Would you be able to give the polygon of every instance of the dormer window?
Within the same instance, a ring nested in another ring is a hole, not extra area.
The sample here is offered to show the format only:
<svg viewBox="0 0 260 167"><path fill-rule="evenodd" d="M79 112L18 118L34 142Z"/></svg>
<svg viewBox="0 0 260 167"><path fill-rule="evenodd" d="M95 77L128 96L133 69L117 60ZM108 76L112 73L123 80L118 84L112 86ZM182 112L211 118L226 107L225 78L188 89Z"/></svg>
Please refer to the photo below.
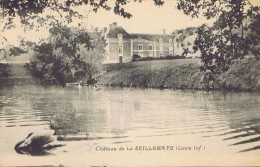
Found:
<svg viewBox="0 0 260 167"><path fill-rule="evenodd" d="M162 37L161 39L160 37L159 42L162 43L163 41Z"/></svg>

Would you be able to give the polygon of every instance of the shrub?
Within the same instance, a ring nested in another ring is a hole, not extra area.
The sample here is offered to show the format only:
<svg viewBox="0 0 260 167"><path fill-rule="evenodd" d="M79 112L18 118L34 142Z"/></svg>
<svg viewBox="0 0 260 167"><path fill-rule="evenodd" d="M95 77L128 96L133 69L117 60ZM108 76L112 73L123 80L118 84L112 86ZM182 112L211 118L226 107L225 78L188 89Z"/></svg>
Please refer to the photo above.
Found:
<svg viewBox="0 0 260 167"><path fill-rule="evenodd" d="M164 57L165 56L157 57L141 57L137 55L138 56L134 56L132 60L133 62L140 61L144 61L159 60L174 59L183 59L187 58L185 56L175 55L168 55Z"/></svg>
<svg viewBox="0 0 260 167"><path fill-rule="evenodd" d="M0 63L0 78L5 77L9 77L10 75L10 66L8 64L4 64Z"/></svg>
<svg viewBox="0 0 260 167"><path fill-rule="evenodd" d="M260 67L260 61L257 61L253 59L245 59L240 62L241 61L237 61L234 65L232 65L228 71L220 75L219 80L219 81L222 85L223 89L234 90L254 90L258 88L259 87Z"/></svg>

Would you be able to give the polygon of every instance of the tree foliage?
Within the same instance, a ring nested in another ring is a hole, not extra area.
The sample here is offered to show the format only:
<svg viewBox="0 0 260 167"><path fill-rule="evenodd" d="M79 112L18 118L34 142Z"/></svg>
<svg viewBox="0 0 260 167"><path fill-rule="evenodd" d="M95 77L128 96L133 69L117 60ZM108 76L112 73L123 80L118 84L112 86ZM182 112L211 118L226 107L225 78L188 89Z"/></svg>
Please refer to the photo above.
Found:
<svg viewBox="0 0 260 167"><path fill-rule="evenodd" d="M19 47L11 47L9 51L10 51L9 57L10 56L16 56L27 53L27 51L22 49Z"/></svg>
<svg viewBox="0 0 260 167"><path fill-rule="evenodd" d="M111 7L108 3L108 0L65 0L61 1L57 0L18 0L20 1L14 0L4 0L0 2L3 10L3 17L8 18L8 24L7 24L9 28L13 27L12 23L14 17L19 16L21 19L22 24L26 25L33 26L30 22L30 20L35 19L39 22L43 22L46 20L38 16L42 13L47 9L57 12L64 18L69 22L72 22L72 17L79 17L85 17L77 11L75 7L82 6L90 6L95 13L100 9L109 10L113 9L113 12L117 15L119 15L125 18L131 18L132 14L126 11L124 6L130 2L127 0L115 0L113 5ZM156 6L160 6L164 4L164 0L153 0ZM141 2L144 0L132 0L135 2Z"/></svg>
<svg viewBox="0 0 260 167"><path fill-rule="evenodd" d="M200 50L203 64L200 69L206 72L209 80L213 80L215 74L219 74L228 70L231 65L238 59L244 58L247 54L252 53L259 59L259 44L260 40L259 19L259 7L255 7L250 4L248 0L213 0L209 1L205 0L178 0L178 9L182 10L185 14L190 15L193 17L198 17L202 16L208 19L215 19L213 26L202 25L197 31L198 35L195 41L195 45L194 50Z"/></svg>
<svg viewBox="0 0 260 167"><path fill-rule="evenodd" d="M2 77L6 77L10 76L10 66L8 64L4 64L0 63L0 80Z"/></svg>
<svg viewBox="0 0 260 167"><path fill-rule="evenodd" d="M87 49L81 48L79 53L81 54L84 61L92 65L93 67L94 72L99 72L101 71L101 67L102 63L105 53L105 49L106 43L104 35L103 37L103 32L96 28L92 30L91 30L88 32L91 37L93 41L92 41L94 46L96 46L92 49Z"/></svg>
<svg viewBox="0 0 260 167"><path fill-rule="evenodd" d="M33 76L39 79L45 83L59 83L65 85L67 75L75 73L80 73L81 76L86 76L91 75L91 65L83 61L82 55L78 54L80 50L80 46L88 50L93 49L94 46L92 42L92 38L90 36L85 30L81 29L71 28L63 25L57 22L50 30L49 28L50 36L48 42L37 45L34 48L35 53L33 58L30 63L26 65L29 70Z"/></svg>

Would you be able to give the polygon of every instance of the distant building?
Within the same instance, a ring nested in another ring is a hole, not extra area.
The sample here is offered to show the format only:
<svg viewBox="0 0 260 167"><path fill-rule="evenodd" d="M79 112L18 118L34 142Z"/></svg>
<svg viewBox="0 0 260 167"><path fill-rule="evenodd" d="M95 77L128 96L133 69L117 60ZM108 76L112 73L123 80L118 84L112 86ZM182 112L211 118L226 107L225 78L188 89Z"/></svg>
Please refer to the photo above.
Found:
<svg viewBox="0 0 260 167"><path fill-rule="evenodd" d="M196 31L197 31L197 27L187 27L189 28L177 30L173 32L174 37L174 54L177 55L182 55L185 51L185 49L187 54L186 54L183 56L195 58L200 56L200 52L198 51L195 53L193 53L193 50L194 42L197 36Z"/></svg>
<svg viewBox="0 0 260 167"><path fill-rule="evenodd" d="M128 62L132 61L133 55L137 55L141 57L160 57L170 55L174 55L174 35L165 35L165 29L163 30L163 34L135 34L126 32L121 26L117 26L117 23L113 22L115 23L109 25L109 29L104 28L104 33L106 40L107 44L106 49L106 57L103 63L111 63Z"/></svg>

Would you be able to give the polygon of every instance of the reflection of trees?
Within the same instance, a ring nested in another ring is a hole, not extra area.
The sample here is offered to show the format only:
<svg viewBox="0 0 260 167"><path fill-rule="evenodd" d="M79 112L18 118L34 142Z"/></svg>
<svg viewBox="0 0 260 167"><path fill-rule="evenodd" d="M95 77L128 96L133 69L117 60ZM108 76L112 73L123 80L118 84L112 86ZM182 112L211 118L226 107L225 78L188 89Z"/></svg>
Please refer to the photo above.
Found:
<svg viewBox="0 0 260 167"><path fill-rule="evenodd" d="M55 130L55 134L73 134L79 132L80 132L80 126L77 119L75 114L76 112L74 108L69 105L63 105L65 106L60 106L58 110L54 110L57 112L53 112L51 117L50 120L50 127Z"/></svg>
<svg viewBox="0 0 260 167"><path fill-rule="evenodd" d="M260 145L256 146L256 142L260 141L260 137L254 135L260 135L260 105L259 107L260 101L259 94L249 93L244 92L242 93L227 93L219 94L222 92L217 92L212 95L212 102L215 106L219 112L219 114L223 115L228 121L228 125L231 129L231 131L219 135L224 136L224 140L234 140L234 143L231 145L236 145L251 144L250 147L253 147L240 151L250 151L260 149ZM225 136L228 135L228 137Z"/></svg>
<svg viewBox="0 0 260 167"><path fill-rule="evenodd" d="M84 87L79 92L77 88L56 88L51 87L43 90L39 89L34 89L29 93L23 93L15 92L16 96L22 97L22 99L30 102L32 107L26 114L26 117L30 116L29 121L36 117L37 121L39 118L43 121L50 121L51 128L55 130L57 135L63 135L76 134L79 132L86 132L83 134L100 133L115 135L124 133L132 135L134 133L140 135L152 135L151 128L156 129L162 135L170 133L178 135L179 133L205 135L214 137L218 134L224 140L229 140L231 144L242 146L240 150L247 149L246 151L254 150L260 148L255 143L260 140L259 136L260 122L260 95L252 93L230 93L216 92L192 91L146 90L133 90L112 88L110 91L108 87L100 91L91 90ZM148 129L147 133L137 129L144 129ZM164 129L169 131L164 133Z"/></svg>
<svg viewBox="0 0 260 167"><path fill-rule="evenodd" d="M51 129L55 130L55 134L60 135L75 134L81 132L92 133L96 133L100 131L105 125L105 114L101 111L95 110L95 106L93 106L92 102L87 99L85 92L79 96L78 91L69 89L65 89L61 91L63 92L59 92L59 90L55 90L49 93L44 93L38 92L36 96L31 96L30 98L31 105L34 111L41 111L33 113L34 114L39 115L40 113L41 117L40 118L46 120L46 116L49 120Z"/></svg>
<svg viewBox="0 0 260 167"><path fill-rule="evenodd" d="M31 103L32 107L35 111L41 111L40 114L42 115L46 115L50 121L50 125L51 129L55 130L55 134L73 134L79 132L79 124L77 123L76 112L71 102L68 98L62 98L49 95L43 95L45 94L40 95L39 93L38 97L31 97ZM43 119L47 117L39 117Z"/></svg>

